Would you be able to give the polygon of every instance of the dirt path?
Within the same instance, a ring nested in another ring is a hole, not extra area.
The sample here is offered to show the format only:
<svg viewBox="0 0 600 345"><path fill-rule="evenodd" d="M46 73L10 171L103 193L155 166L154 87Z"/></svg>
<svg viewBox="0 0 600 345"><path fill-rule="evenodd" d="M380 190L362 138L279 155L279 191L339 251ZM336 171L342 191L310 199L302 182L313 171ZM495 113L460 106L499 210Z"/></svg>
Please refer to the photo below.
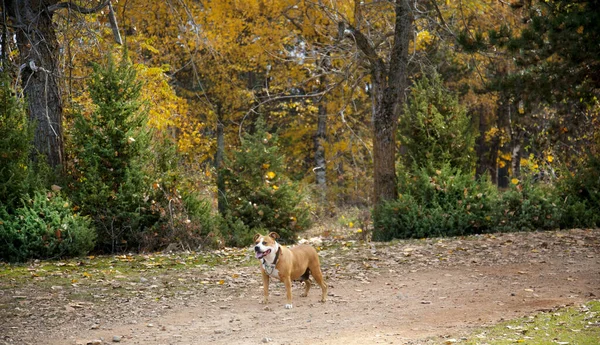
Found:
<svg viewBox="0 0 600 345"><path fill-rule="evenodd" d="M185 295L169 300L140 300L118 301L114 304L84 304L54 319L41 320L32 316L7 321L14 324L5 330L9 334L0 340L10 344L85 344L100 338L107 344L117 340L124 344L345 344L437 344L467 336L477 328L500 321L600 298L600 230L573 230L568 232L522 233L440 240L404 241L389 245L342 242L322 250L321 254L330 294L328 303L318 303L319 289L315 284L308 298L300 298L301 285L294 285L294 308L286 311L284 289L281 283L271 285L271 299L268 308L260 303L262 289L257 267L236 267L218 274L235 277L220 285L198 288Z"/></svg>

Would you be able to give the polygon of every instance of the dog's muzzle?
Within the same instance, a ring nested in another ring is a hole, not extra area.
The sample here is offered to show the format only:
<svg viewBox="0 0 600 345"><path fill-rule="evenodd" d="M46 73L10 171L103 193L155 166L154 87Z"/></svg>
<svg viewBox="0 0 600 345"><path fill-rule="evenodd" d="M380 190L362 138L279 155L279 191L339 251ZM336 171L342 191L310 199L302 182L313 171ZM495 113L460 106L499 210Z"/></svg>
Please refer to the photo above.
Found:
<svg viewBox="0 0 600 345"><path fill-rule="evenodd" d="M260 245L259 247L258 245L254 247L255 251L255 255L257 259L260 259L271 253L271 249L267 249L266 251L261 251Z"/></svg>

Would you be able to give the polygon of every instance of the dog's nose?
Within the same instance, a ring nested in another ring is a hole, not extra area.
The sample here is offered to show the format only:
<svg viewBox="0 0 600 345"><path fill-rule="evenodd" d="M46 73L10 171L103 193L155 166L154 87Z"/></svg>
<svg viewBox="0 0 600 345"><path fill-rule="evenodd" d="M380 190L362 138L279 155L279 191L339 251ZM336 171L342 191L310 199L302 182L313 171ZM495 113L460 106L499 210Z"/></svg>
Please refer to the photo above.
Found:
<svg viewBox="0 0 600 345"><path fill-rule="evenodd" d="M254 247L255 251L259 251L260 249L258 245L257 245Z"/></svg>

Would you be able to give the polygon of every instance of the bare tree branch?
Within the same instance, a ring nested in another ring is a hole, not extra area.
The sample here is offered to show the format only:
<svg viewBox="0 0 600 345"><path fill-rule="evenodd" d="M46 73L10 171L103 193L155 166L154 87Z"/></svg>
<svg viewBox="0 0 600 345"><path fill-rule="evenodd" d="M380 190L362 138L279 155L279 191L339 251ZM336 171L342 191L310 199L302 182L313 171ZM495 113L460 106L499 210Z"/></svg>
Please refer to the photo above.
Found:
<svg viewBox="0 0 600 345"><path fill-rule="evenodd" d="M78 5L71 2L63 2L52 5L46 9L51 13L61 9L66 9L73 10L82 14L88 14L95 13L101 10L110 4L111 0L105 0L105 1L96 6L92 8L86 8Z"/></svg>
<svg viewBox="0 0 600 345"><path fill-rule="evenodd" d="M108 4L109 12L108 16L115 40L119 45L123 45L122 40L119 30L116 18L115 12L113 8L112 4L109 0Z"/></svg>

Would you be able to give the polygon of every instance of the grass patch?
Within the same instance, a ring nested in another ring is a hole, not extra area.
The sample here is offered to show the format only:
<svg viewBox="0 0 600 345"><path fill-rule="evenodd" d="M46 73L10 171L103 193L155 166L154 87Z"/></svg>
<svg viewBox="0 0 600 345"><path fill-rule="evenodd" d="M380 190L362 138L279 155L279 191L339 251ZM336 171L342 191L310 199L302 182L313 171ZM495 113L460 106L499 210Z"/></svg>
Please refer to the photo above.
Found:
<svg viewBox="0 0 600 345"><path fill-rule="evenodd" d="M508 321L475 334L460 342L465 345L503 345L516 344L539 345L553 344L566 345L597 345L600 341L600 301L593 301L581 306L561 309L552 312L542 313L529 317Z"/></svg>
<svg viewBox="0 0 600 345"><path fill-rule="evenodd" d="M45 287L56 286L64 286L75 284L84 286L89 285L96 285L100 281L126 281L139 280L140 276L149 275L156 276L166 272L194 269L201 271L213 267L232 265L240 267L256 264L249 256L249 250L245 249L231 249L202 253L152 254L121 255L109 256L92 256L56 261L42 261L38 260L23 264L12 264L0 263L0 290L17 289L32 284Z"/></svg>

